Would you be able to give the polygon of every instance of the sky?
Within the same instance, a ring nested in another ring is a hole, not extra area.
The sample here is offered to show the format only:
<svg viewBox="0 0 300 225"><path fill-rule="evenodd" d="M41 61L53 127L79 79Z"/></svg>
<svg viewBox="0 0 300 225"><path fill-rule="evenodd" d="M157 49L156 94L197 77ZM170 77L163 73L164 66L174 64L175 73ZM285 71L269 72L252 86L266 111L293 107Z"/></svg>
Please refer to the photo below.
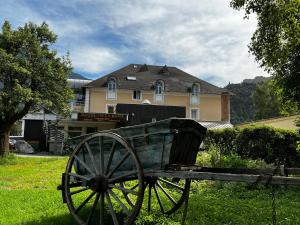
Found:
<svg viewBox="0 0 300 225"><path fill-rule="evenodd" d="M58 40L54 47L60 56L64 55L69 51L74 71L91 79L95 79L131 63L175 66L191 74L218 86L224 86L229 83L237 83L243 80L257 76L267 76L266 72L255 62L254 58L248 51L247 46L256 27L256 20L254 16L248 20L243 19L244 14L229 7L229 0L119 0L0 0L0 21L2 26L4 20L8 20L14 28L21 26L30 21L39 24L45 21L58 36Z"/></svg>

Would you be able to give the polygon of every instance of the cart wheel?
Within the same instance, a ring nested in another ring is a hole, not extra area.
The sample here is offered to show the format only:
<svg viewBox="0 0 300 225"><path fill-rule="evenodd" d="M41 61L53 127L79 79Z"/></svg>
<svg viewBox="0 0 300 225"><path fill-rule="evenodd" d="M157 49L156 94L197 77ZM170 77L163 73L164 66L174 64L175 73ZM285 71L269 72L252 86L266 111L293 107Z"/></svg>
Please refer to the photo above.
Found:
<svg viewBox="0 0 300 225"><path fill-rule="evenodd" d="M169 215L173 213L180 208L180 207L184 202L190 189L191 180L189 179L165 178L159 177L144 177L145 182L144 185L145 190L144 191L147 195L147 209L149 213L151 210L151 205L154 203L158 203L161 212L165 214ZM127 189L134 190L138 187L138 181L132 181L130 182L121 182L121 186ZM130 205L133 205L133 202L130 196L125 192L123 193L127 201Z"/></svg>
<svg viewBox="0 0 300 225"><path fill-rule="evenodd" d="M142 204L144 191L143 186L143 175L142 168L135 152L125 139L114 133L98 133L85 138L75 149L68 161L64 178L63 188L65 199L71 214L79 225L101 225L105 224L122 225L120 224L129 225L133 223L138 214ZM117 184L123 181L133 180L136 180L137 184L135 190L130 190ZM124 197L123 192L133 200L129 205Z"/></svg>

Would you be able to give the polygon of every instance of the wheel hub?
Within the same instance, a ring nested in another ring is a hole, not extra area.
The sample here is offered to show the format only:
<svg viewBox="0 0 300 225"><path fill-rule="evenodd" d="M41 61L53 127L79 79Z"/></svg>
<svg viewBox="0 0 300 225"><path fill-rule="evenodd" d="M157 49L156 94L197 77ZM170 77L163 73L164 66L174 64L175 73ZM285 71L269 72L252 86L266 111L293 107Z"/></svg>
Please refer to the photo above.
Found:
<svg viewBox="0 0 300 225"><path fill-rule="evenodd" d="M105 176L99 175L98 175L92 179L91 182L92 183L90 187L91 187L92 190L97 192L100 193L106 192L108 188L108 180Z"/></svg>
<svg viewBox="0 0 300 225"><path fill-rule="evenodd" d="M148 184L153 185L157 182L158 178L156 177L146 177L145 180Z"/></svg>

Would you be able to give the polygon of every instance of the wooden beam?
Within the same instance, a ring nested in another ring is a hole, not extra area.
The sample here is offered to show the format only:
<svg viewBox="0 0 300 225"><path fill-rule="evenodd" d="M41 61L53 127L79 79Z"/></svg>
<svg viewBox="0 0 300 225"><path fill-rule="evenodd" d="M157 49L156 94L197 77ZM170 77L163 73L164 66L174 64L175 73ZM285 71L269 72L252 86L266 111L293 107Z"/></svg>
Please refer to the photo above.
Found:
<svg viewBox="0 0 300 225"><path fill-rule="evenodd" d="M300 186L300 177L289 177L277 176L263 175L243 174L221 173L206 172L186 171L162 171L156 170L154 171L146 171L144 175L146 177L150 176L175 178L186 179L188 178L196 180L214 180L225 181L238 182L242 182L250 184L257 183L266 185L267 184L291 185L296 186Z"/></svg>

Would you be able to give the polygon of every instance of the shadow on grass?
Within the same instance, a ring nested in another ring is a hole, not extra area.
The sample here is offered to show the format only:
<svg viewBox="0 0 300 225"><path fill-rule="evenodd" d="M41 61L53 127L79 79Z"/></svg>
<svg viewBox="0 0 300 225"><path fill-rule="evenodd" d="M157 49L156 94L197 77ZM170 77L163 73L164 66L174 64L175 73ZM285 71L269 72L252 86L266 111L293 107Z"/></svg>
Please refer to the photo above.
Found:
<svg viewBox="0 0 300 225"><path fill-rule="evenodd" d="M70 214L62 214L64 215L49 216L45 217L47 216L37 219L38 220L28 221L21 224L23 225L72 225L77 223L75 221Z"/></svg>
<svg viewBox="0 0 300 225"><path fill-rule="evenodd" d="M77 224L74 218L68 213L65 214L52 216L45 216L32 221L23 222L22 225L75 225ZM100 221L100 217L99 210L98 207L94 215L89 223L95 225L99 225ZM104 224L107 225L114 225L114 224L110 215L105 211L104 214ZM81 217L80 218L86 221L91 209L92 208L87 208L81 211L83 211L84 212L77 214ZM124 220L124 214L116 213L116 217L117 217L119 222Z"/></svg>

